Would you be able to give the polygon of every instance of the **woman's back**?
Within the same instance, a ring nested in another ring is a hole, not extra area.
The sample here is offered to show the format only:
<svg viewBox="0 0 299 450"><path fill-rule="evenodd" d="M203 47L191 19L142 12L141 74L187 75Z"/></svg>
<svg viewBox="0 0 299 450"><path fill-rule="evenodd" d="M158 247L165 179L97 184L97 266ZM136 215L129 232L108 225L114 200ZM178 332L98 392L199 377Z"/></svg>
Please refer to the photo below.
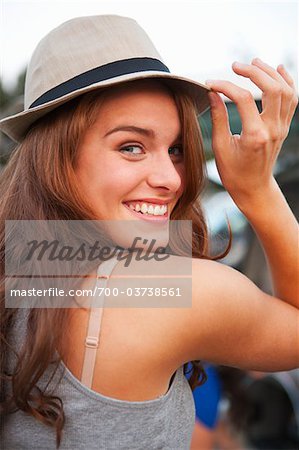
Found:
<svg viewBox="0 0 299 450"><path fill-rule="evenodd" d="M177 320L178 312L172 309L104 308L101 321L99 346L96 352L96 360L91 390L82 383L81 379L90 310L77 308L71 310L69 324L64 336L67 341L67 353L49 387L54 387L61 374L63 378L54 393L64 401L67 422L61 448L91 449L96 448L188 448L195 420L192 392L183 372L183 366L178 366L178 354L174 350L178 345L176 339L177 327L171 327ZM53 448L54 438L52 430L20 411L7 417L4 436L5 448ZM21 309L18 313L17 321L12 331L12 338L19 346L26 331L27 310ZM48 367L38 386L42 388L50 379L52 367ZM32 435L43 436L43 441L32 442Z"/></svg>

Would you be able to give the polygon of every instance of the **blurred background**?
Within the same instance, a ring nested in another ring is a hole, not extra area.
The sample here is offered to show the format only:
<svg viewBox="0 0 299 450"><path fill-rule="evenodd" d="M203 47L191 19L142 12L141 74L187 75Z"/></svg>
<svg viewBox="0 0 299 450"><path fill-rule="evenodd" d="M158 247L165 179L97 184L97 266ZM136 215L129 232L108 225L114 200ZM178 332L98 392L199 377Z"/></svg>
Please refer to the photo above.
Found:
<svg viewBox="0 0 299 450"><path fill-rule="evenodd" d="M249 81L233 73L231 65L235 60L249 64L254 57L259 57L273 67L283 63L293 78L298 89L298 1L170 1L82 1L18 1L2 0L0 38L1 52L0 95L1 107L0 118L23 110L23 94L26 66L35 47L41 38L54 27L73 17L98 14L117 14L135 18L147 32L157 47L164 61L171 71L203 82L207 79L224 79L229 80L251 91L256 99L257 107L261 110L261 91ZM276 373L244 372L237 369L211 366L207 363L208 382L194 393L197 417L191 449L271 449L299 450L299 377L298 370ZM202 197L202 201L210 232L212 253L219 253L226 248L228 241L227 218L232 228L233 240L231 251L222 261L242 272L263 290L271 294L271 281L262 249L249 224L222 185L216 167L211 146L211 124L209 110L199 118L204 139L207 163L208 182ZM289 133L276 164L274 175L295 215L299 219L299 111L297 107ZM4 167L15 145L10 139L0 133L0 170ZM235 105L223 96L228 110L232 133L241 133L241 122Z"/></svg>

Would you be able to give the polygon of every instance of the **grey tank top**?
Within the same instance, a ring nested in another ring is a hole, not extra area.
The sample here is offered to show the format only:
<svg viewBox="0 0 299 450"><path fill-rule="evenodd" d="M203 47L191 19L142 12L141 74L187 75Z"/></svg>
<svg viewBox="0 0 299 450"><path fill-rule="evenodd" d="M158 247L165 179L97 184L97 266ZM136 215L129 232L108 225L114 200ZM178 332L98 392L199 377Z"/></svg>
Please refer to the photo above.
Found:
<svg viewBox="0 0 299 450"><path fill-rule="evenodd" d="M55 389L54 393L62 399L66 419L59 450L129 450L133 449L148 450L184 450L190 449L191 438L195 421L195 408L192 392L188 382L183 373L183 366L179 367L172 378L171 384L166 394L155 399L144 401L125 401L105 396L93 390L74 376L62 362L47 389ZM56 434L55 429L39 422L34 418L19 410L7 416L2 423L2 434L0 441L4 450L42 450L56 450ZM11 335L12 343L18 350L25 337L28 311L20 308ZM53 369L49 367L39 381L38 385L41 389L48 383ZM100 265L104 273L113 269L114 265L109 261ZM14 366L14 357L10 354L9 363L9 370ZM104 286L108 279L100 277L97 282ZM85 359L93 360L92 355L85 355Z"/></svg>

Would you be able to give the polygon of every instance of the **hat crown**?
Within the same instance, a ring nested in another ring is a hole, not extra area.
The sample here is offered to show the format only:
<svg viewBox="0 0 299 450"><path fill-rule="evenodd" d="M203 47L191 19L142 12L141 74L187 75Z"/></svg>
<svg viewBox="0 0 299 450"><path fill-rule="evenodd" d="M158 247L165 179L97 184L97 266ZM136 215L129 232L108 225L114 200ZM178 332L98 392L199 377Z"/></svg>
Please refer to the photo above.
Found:
<svg viewBox="0 0 299 450"><path fill-rule="evenodd" d="M153 58L162 61L161 57L147 34L134 19L113 15L103 15L74 18L64 23L53 30L40 41L33 54L27 69L25 86L24 105L27 110L33 102L46 92L59 85L87 71L118 61L134 58Z"/></svg>
<svg viewBox="0 0 299 450"><path fill-rule="evenodd" d="M191 97L199 115L209 107L209 87L196 81L172 74L164 63L159 53L146 33L134 19L115 15L101 15L81 17L69 20L48 33L38 44L32 56L27 69L25 87L23 111L0 120L0 129L12 139L17 142L21 142L30 127L38 120L58 107L79 96L98 89L110 88L119 84L142 79L155 79L162 80L172 88L180 91Z"/></svg>

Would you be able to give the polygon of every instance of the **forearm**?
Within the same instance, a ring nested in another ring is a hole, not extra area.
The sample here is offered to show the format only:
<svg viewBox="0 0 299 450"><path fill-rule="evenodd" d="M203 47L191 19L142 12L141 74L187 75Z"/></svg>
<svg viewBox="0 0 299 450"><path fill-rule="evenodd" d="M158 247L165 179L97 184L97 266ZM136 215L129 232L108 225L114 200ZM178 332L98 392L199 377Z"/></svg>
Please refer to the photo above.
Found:
<svg viewBox="0 0 299 450"><path fill-rule="evenodd" d="M299 242L298 233L299 229L298 224L287 202L274 178L271 186L257 197L237 202L239 207L245 215L251 224L262 245L271 274L275 296L299 308Z"/></svg>

